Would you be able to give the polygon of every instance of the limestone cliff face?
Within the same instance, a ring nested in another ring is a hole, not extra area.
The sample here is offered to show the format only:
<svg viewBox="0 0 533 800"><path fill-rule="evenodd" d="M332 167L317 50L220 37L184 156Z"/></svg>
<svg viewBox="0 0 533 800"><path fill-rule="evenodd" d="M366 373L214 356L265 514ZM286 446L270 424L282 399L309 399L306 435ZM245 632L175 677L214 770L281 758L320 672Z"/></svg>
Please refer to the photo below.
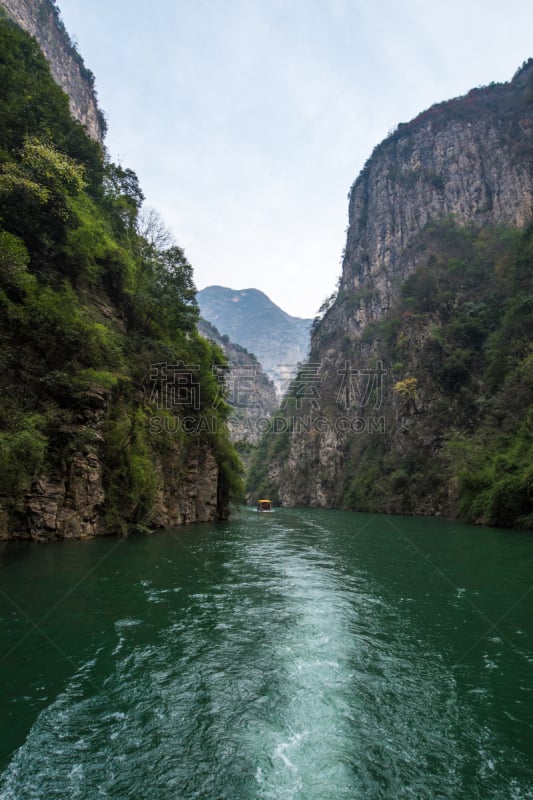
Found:
<svg viewBox="0 0 533 800"><path fill-rule="evenodd" d="M82 400L82 404L72 424L62 426L57 432L58 441L65 455L55 467L43 473L35 480L18 509L0 528L0 539L30 539L34 541L44 541L67 538L88 538L105 532L103 517L105 494L103 486L103 457L104 427L110 403L109 393L95 386ZM92 441L85 448L71 450L70 443L75 441L81 432Z"/></svg>
<svg viewBox="0 0 533 800"><path fill-rule="evenodd" d="M106 428L113 403L110 392L95 386L81 399L81 406L72 425L65 426L57 431L58 443L62 456L55 465L36 479L17 509L9 514L0 506L0 540L24 539L41 542L65 539L84 539L113 532L106 517L106 468L105 445ZM129 520L129 527L163 528L192 523L212 521L226 515L228 509L221 507L218 498L219 471L216 459L205 441L192 437L185 450L177 440L172 450L156 463L158 485L153 505L147 518ZM83 448L79 447L80 435L87 443Z"/></svg>
<svg viewBox="0 0 533 800"><path fill-rule="evenodd" d="M97 103L92 73L85 67L83 60L72 44L59 16L59 11L52 0L0 0L0 12L3 8L9 17L21 28L36 38L49 64L54 79L69 97L71 113L85 128L92 138L102 143L105 133L105 121Z"/></svg>
<svg viewBox="0 0 533 800"><path fill-rule="evenodd" d="M532 157L533 149L533 64L528 64L518 72L512 82L474 90L464 97L434 106L409 123L400 125L394 133L377 147L352 187L349 203L349 224L338 299L323 323L322 333L346 326L354 333L362 330L367 323L380 317L389 309L399 285L412 270L415 262L409 255L409 247L428 224L451 214L459 223L476 225L503 224L521 227L531 218L533 207Z"/></svg>
<svg viewBox="0 0 533 800"><path fill-rule="evenodd" d="M189 448L185 459L177 447L173 457L167 456L164 463L160 463L158 469L161 481L150 523L154 527L171 527L198 522L210 522L221 517L217 501L217 493L219 470L214 455L204 443L196 439Z"/></svg>
<svg viewBox="0 0 533 800"><path fill-rule="evenodd" d="M416 445L430 459L439 451L442 431L436 430L433 414L434 402L444 402L419 384L415 410L392 390L395 382L416 373L421 355L428 352L428 339L435 335L430 324L417 327L415 321L404 321L402 335L410 350L402 364L379 364L380 342L390 310L397 301L402 284L422 263L431 269L431 228L452 220L460 229L502 225L523 229L533 218L533 61L521 67L511 82L474 90L466 96L433 107L408 124L403 124L376 148L352 188L349 200L349 227L338 294L321 321L313 325L310 361L300 373L285 404L285 414L260 456L267 466L253 465L251 492L267 491L283 504L333 507L343 505L343 487L365 470L365 447L382 453L384 459ZM409 509L403 508L400 488L396 506L374 505L379 511L419 513L454 513L454 487L440 484L433 493L413 500ZM368 475L369 485L382 479ZM452 401L448 411L453 425Z"/></svg>

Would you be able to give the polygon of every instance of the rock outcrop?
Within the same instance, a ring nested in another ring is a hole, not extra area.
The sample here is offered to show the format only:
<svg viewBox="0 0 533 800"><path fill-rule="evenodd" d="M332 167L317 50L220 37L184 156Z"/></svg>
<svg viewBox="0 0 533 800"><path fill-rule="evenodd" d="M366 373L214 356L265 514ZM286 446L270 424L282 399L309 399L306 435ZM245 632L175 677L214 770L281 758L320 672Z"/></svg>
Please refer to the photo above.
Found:
<svg viewBox="0 0 533 800"><path fill-rule="evenodd" d="M86 538L105 533L104 518L105 492L103 486L103 460L104 426L109 411L110 393L95 385L80 399L80 407L72 424L62 426L55 432L63 456L54 467L38 476L16 511L12 510L10 524L0 529L0 539L30 539L34 541L44 541L67 538ZM82 450L79 446L80 435L87 443Z"/></svg>
<svg viewBox="0 0 533 800"><path fill-rule="evenodd" d="M440 288L431 284L432 264L454 257L453 248L446 254L446 224L452 230L494 230L501 226L522 231L533 218L533 60L528 61L510 82L473 90L467 96L436 105L396 131L378 145L351 189L349 201L349 227L338 294L322 319L313 325L310 359L297 376L270 444L262 444L256 464L252 466L250 492L265 491L285 505L304 505L429 514L457 512L455 482L434 478L435 487L406 502L410 470L416 459L427 457L427 463L437 463L444 434L442 418L447 413L449 427L460 419L452 392L441 397L431 376L446 363L451 375L453 357L461 366L468 357L469 341L455 346L457 350L445 352L439 338L439 327L461 300L460 278L454 278L458 292L444 302L450 305L417 318L417 310L404 312L404 319L391 316L406 280L423 266L429 287L424 310L430 307L431 294ZM360 494L350 496L349 486L365 484L372 489L373 503L360 504ZM385 363L380 362L387 338L402 355ZM409 385L398 388L396 382L419 373L418 388L409 395ZM390 485L398 482L394 500L384 489L380 503L379 483ZM464 413L465 430L474 428L475 407ZM441 226L437 247L433 247L431 228ZM468 296L474 307L475 291Z"/></svg>
<svg viewBox="0 0 533 800"><path fill-rule="evenodd" d="M531 218L533 207L532 157L533 139L533 64L527 63L510 82L472 90L467 96L436 105L407 124L400 124L395 132L377 147L351 189L349 201L349 223L338 298L321 326L322 334L347 326L352 333L361 332L368 323L381 317L390 307L402 282L417 263L409 254L409 247L430 222L452 216L458 223L479 226L504 224L522 228Z"/></svg>
<svg viewBox="0 0 533 800"><path fill-rule="evenodd" d="M170 527L199 522L208 522L219 518L219 510L217 506L218 466L212 452L200 440L196 440L188 450L186 460L178 449L173 457L168 458L158 466L161 477L161 485L155 501L151 524L157 527Z"/></svg>
<svg viewBox="0 0 533 800"><path fill-rule="evenodd" d="M77 416L76 424L60 429L62 458L55 468L44 473L35 480L18 509L8 514L0 508L0 540L21 539L44 542L62 539L82 539L110 533L110 523L106 516L106 482L105 431L112 405L110 393L95 386ZM158 486L148 515L131 523L129 527L148 528L170 527L198 522L213 521L221 516L218 495L219 468L215 456L207 444L198 437L191 437L186 447L178 441L155 464ZM81 435L89 443L82 449L75 449Z"/></svg>
<svg viewBox="0 0 533 800"><path fill-rule="evenodd" d="M0 10L4 9L7 15L21 28L36 38L49 64L51 72L56 82L68 95L72 114L85 128L90 137L102 143L104 138L106 126L103 115L98 106L94 85L94 76L85 66L82 58L73 45L60 17L58 9L53 0L0 0Z"/></svg>
<svg viewBox="0 0 533 800"><path fill-rule="evenodd" d="M228 420L228 429L232 442L257 444L277 406L277 399L274 384L267 376L257 358L245 348L231 341L228 336L222 336L216 328L205 320L200 318L199 331L204 337L213 341L222 349L228 361L228 370L224 379L226 387L226 401L230 405L231 411Z"/></svg>

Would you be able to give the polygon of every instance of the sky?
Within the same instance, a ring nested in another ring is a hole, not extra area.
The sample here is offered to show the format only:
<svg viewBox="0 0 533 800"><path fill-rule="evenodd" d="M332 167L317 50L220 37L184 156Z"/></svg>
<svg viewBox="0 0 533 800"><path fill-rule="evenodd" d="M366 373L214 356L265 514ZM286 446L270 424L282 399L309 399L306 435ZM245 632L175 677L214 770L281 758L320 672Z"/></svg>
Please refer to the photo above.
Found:
<svg viewBox="0 0 533 800"><path fill-rule="evenodd" d="M109 123L106 144L111 159L137 172L148 206L158 212L193 266L197 289L216 284L237 289L258 288L293 316L314 317L324 300L334 292L340 272L347 225L347 193L374 147L396 127L435 103L466 93L473 87L511 79L522 62L533 55L533 3L529 0L432 0L210 0L56 0L65 24L90 70L95 74L99 103Z"/></svg>

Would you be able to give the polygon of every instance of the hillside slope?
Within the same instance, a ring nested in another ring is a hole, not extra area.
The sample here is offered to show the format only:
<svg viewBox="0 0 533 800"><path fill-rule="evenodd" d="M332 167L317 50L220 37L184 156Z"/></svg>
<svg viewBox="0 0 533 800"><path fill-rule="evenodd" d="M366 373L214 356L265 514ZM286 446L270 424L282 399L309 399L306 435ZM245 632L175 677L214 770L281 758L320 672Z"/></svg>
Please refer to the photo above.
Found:
<svg viewBox="0 0 533 800"><path fill-rule="evenodd" d="M277 400L274 385L267 377L255 355L239 345L231 341L228 336L222 336L216 328L201 317L197 326L201 335L216 344L223 352L227 360L227 366L221 368L226 387L226 398L230 411L227 422L230 437L232 441L241 445L250 444L257 444L266 425L277 407Z"/></svg>

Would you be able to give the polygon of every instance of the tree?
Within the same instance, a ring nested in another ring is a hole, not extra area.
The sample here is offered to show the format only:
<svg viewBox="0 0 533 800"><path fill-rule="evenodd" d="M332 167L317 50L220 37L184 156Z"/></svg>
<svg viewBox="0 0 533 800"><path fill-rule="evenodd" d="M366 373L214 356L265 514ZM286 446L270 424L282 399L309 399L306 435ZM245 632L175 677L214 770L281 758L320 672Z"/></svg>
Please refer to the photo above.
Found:
<svg viewBox="0 0 533 800"><path fill-rule="evenodd" d="M137 225L137 230L140 236L149 247L158 250L162 250L170 247L173 243L172 235L156 209L143 207L139 215Z"/></svg>
<svg viewBox="0 0 533 800"><path fill-rule="evenodd" d="M409 377L405 379L397 382L393 385L393 391L397 393L402 399L406 401L406 409L412 407L415 411L417 410L415 401L418 381L416 377Z"/></svg>
<svg viewBox="0 0 533 800"><path fill-rule="evenodd" d="M5 229L23 240L34 263L38 265L53 244L64 240L67 227L77 225L71 200L80 193L84 186L84 167L56 149L53 145L31 137L26 137L18 160L5 163L0 173L0 214Z"/></svg>
<svg viewBox="0 0 533 800"><path fill-rule="evenodd" d="M116 233L130 235L137 232L137 224L139 212L144 200L144 195L140 187L139 181L135 172L128 168L124 168L111 162L106 162L104 170L103 186L104 192L104 204L112 219Z"/></svg>

